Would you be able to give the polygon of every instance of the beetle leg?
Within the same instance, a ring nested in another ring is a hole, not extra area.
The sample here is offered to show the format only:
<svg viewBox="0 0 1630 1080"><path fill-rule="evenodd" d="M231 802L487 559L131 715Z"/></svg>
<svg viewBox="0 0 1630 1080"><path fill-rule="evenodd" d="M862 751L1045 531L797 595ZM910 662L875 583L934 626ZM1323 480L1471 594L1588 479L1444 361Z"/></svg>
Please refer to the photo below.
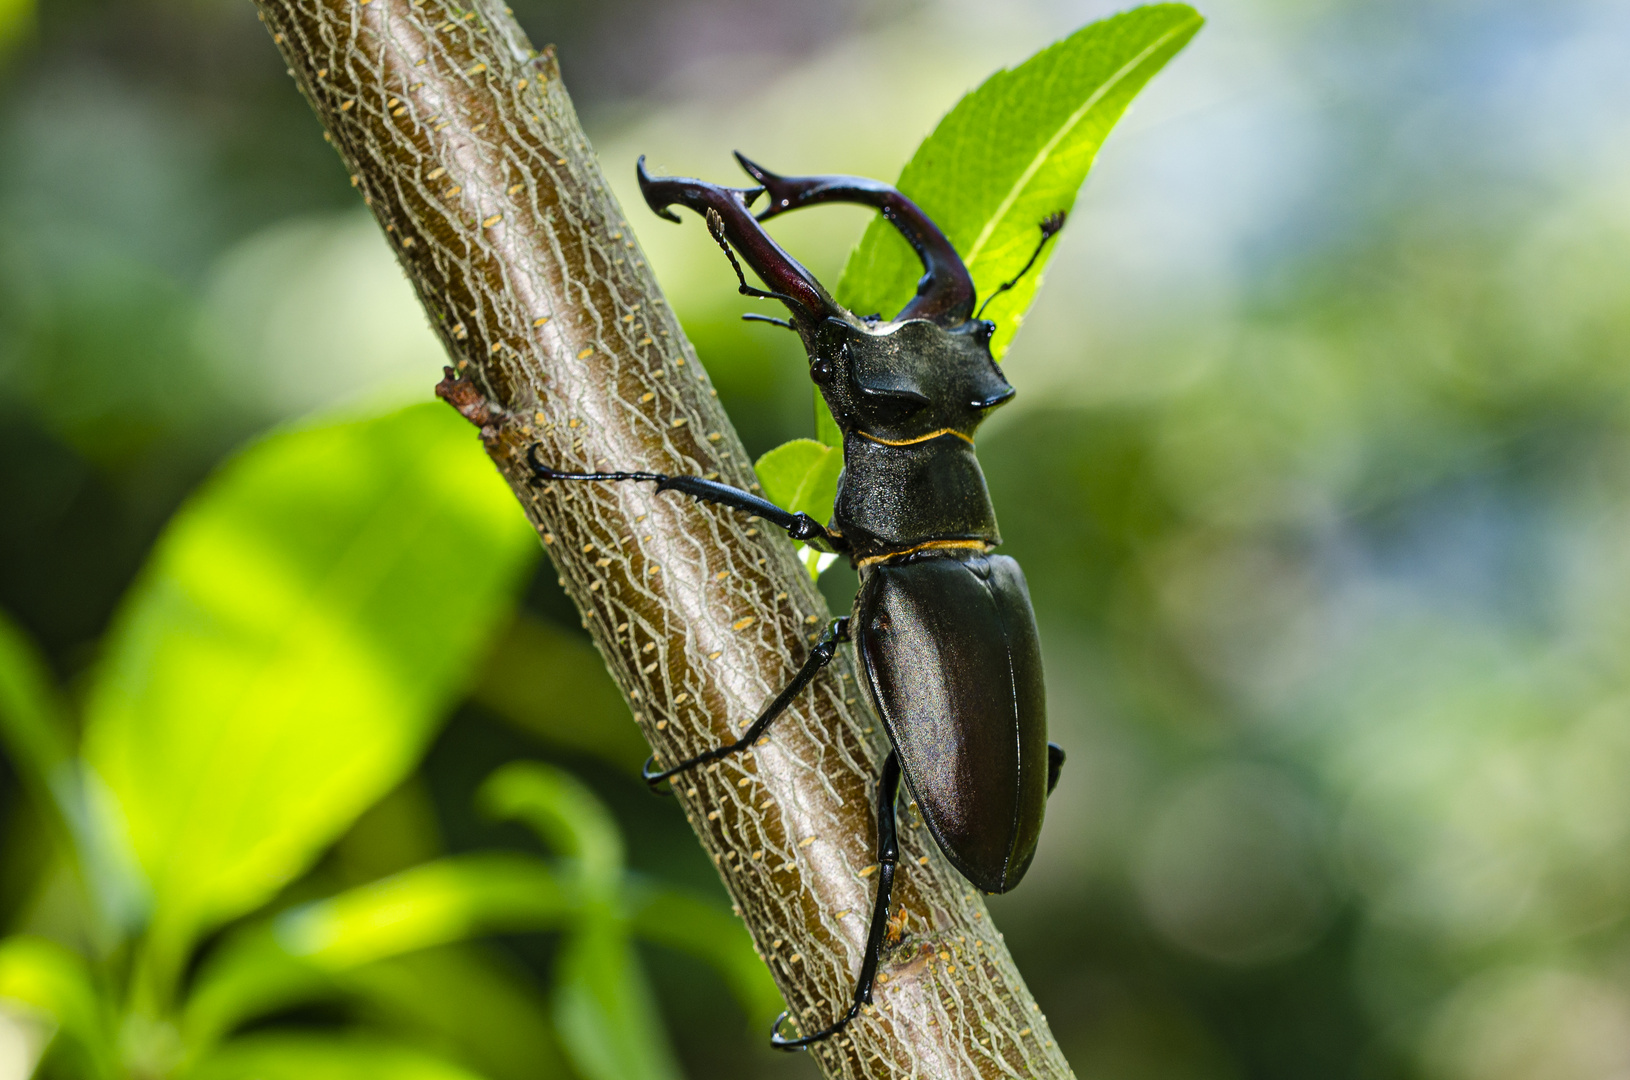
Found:
<svg viewBox="0 0 1630 1080"><path fill-rule="evenodd" d="M748 749L768 727L835 657L838 645L849 640L849 617L840 617L832 620L812 649L788 686L779 693L735 742L705 752L666 770L654 771L655 755L649 758L641 775L653 789L661 782L679 773Z"/></svg>
<svg viewBox="0 0 1630 1080"><path fill-rule="evenodd" d="M1057 743L1048 742L1048 779L1047 790L1049 797L1058 783L1062 767L1066 759L1065 751Z"/></svg>
<svg viewBox="0 0 1630 1080"><path fill-rule="evenodd" d="M790 512L759 496L738 488L694 476L674 476L650 472L621 471L570 472L553 469L541 463L537 457L538 445L534 444L528 449L528 462L535 476L541 480L614 481L655 482L658 492L677 491L703 502L710 502L758 516L775 527L786 530L790 538L833 553L846 553L849 545L841 536L830 534L826 528L803 512Z"/></svg>
<svg viewBox="0 0 1630 1080"><path fill-rule="evenodd" d="M800 1050L839 1033L872 1001L872 993L887 925L898 852L895 806L901 774L897 754L891 750L883 765L878 787L878 849L879 879L866 948L851 1007L837 1022L810 1035L789 1039L782 1036L779 1030L790 1015L784 1011L772 1025L771 1046L786 1051Z"/></svg>

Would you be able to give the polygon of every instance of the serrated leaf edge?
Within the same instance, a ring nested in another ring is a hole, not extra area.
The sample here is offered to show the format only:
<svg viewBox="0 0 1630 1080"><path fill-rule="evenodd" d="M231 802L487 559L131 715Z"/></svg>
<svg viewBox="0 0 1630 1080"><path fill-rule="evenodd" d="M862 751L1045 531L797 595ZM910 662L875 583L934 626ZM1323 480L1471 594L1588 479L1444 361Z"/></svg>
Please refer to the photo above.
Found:
<svg viewBox="0 0 1630 1080"><path fill-rule="evenodd" d="M1030 181L1045 164L1060 142L1064 140L1095 106L1154 53L1183 31L1204 20L1196 13L1158 38L1104 82L1068 119L1048 142L1040 149L991 216L963 259L966 264L973 264L997 227L1006 217Z"/></svg>

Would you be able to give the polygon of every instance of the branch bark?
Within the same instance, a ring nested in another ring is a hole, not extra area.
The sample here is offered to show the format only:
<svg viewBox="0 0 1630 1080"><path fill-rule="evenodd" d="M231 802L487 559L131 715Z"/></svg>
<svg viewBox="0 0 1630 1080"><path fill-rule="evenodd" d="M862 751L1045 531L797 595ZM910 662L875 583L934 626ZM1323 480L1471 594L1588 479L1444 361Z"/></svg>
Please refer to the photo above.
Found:
<svg viewBox="0 0 1630 1080"><path fill-rule="evenodd" d="M370 205L455 364L438 391L470 419L537 530L644 734L665 762L731 739L792 676L828 612L785 538L735 514L637 484L531 485L524 455L532 443L559 469L617 468L706 475L754 488L752 468L603 178L562 83L552 49L535 53L505 6L486 0L464 9L454 0L257 0L262 19ZM679 786L678 799L805 1031L825 1024L847 1006L860 962L875 885L873 795L884 741L844 654L752 752L718 763ZM975 890L948 865L913 812L906 817L896 898L907 919L901 943L885 955L872 1010L814 1053L828 1077L1070 1077L1070 1071Z"/></svg>

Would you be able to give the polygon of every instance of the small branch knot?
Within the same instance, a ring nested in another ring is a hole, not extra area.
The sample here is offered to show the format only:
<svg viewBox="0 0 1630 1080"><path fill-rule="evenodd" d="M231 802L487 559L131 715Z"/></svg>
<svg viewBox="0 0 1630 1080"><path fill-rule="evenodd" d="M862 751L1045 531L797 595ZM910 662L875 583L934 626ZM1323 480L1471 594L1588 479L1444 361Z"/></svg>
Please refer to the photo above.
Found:
<svg viewBox="0 0 1630 1080"><path fill-rule="evenodd" d="M452 406L467 420L478 427L483 444L490 450L496 448L499 426L508 415L488 399L476 388L471 380L460 378L452 367L448 366L443 369L444 377L435 387L435 394Z"/></svg>

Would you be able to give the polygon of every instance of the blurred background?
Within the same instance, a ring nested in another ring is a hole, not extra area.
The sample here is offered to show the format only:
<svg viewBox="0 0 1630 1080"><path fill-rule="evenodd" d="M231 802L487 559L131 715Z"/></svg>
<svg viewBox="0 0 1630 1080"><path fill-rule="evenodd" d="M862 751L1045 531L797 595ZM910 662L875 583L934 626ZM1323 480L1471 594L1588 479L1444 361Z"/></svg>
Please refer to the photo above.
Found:
<svg viewBox="0 0 1630 1080"><path fill-rule="evenodd" d="M990 905L1081 1080L1357 1078L1619 1080L1630 1075L1630 70L1630 8L1616 0L1206 0L1207 28L1142 94L1105 147L1006 367L1019 396L982 431L980 448L1007 544L1031 581L1046 654L1051 726L1070 757L1025 887ZM93 669L112 614L170 515L225 454L276 424L328 409L380 409L427 399L443 361L405 282L245 0L0 0L0 606L33 635L71 696ZM736 321L745 304L705 231L646 215L633 186L633 164L731 182L735 147L781 172L854 172L890 178L963 91L1116 5L1068 0L509 0L537 45L551 42L607 172L751 452L813 433L810 388L788 335ZM523 843L470 811L476 784L500 763L525 756L564 765L613 809L637 871L723 897L675 806L647 797L635 774L643 747L546 564L539 563L518 612L408 781L350 831L314 870L330 887L365 881L430 856ZM773 1055L709 969L658 948L642 954L687 1076L811 1077L809 1061ZM0 756L0 931L49 924L41 824ZM831 282L866 217L836 208L776 223L782 241ZM552 962L548 938L518 934L492 944L523 975ZM835 568L822 581L835 609L847 609L855 578Z"/></svg>

